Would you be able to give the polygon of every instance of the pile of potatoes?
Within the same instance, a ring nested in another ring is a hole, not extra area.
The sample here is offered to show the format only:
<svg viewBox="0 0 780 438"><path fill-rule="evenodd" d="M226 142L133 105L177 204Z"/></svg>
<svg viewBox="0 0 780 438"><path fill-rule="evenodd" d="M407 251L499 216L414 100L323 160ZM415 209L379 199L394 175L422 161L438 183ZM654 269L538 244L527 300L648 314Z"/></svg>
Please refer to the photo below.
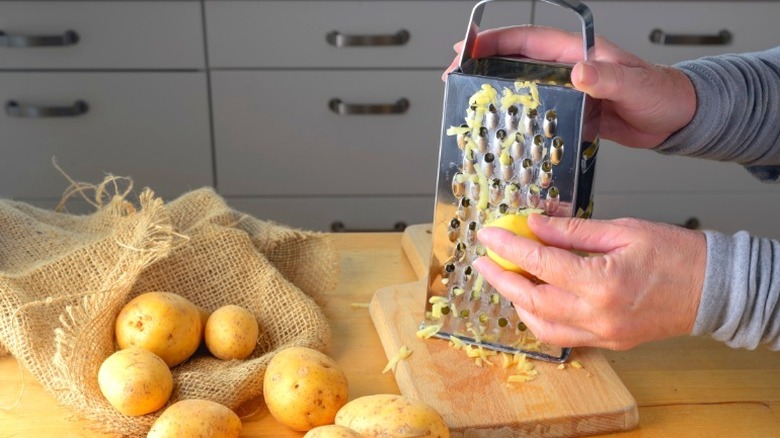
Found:
<svg viewBox="0 0 780 438"><path fill-rule="evenodd" d="M160 410L168 403L173 387L171 368L189 359L204 342L208 351L216 357L225 360L248 358L255 348L261 330L254 315L243 307L232 305L221 307L210 314L180 295L154 291L139 295L126 304L118 315L115 326L115 336L118 350L103 361L98 372L99 388L109 403L121 413L130 416L140 416ZM229 408L208 400L184 400L172 404L162 413L149 432L148 437L234 438L240 435L242 427L239 417Z"/></svg>
<svg viewBox="0 0 780 438"><path fill-rule="evenodd" d="M449 431L442 417L428 405L393 394L379 394L364 396L348 401L348 383L345 375L333 359L318 351L302 347L290 347L279 352L270 361L264 377L263 396L269 412L279 422L296 431L306 432L304 438L392 437L449 438Z"/></svg>

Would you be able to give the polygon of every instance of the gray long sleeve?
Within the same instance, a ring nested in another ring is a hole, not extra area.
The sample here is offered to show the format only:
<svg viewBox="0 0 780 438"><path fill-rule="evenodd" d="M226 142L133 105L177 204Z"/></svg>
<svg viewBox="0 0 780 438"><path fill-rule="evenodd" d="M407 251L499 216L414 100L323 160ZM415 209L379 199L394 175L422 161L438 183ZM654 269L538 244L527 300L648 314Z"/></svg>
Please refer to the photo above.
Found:
<svg viewBox="0 0 780 438"><path fill-rule="evenodd" d="M664 154L676 154L738 163L763 182L778 182L780 178L780 47L766 51L736 55L732 54L705 58L675 65L691 79L697 95L697 112L689 125L671 136L654 150ZM731 346L753 349L765 343L773 350L780 350L780 241L755 237L743 231L730 236L714 231L706 231L707 261L702 297L692 335L709 335Z"/></svg>

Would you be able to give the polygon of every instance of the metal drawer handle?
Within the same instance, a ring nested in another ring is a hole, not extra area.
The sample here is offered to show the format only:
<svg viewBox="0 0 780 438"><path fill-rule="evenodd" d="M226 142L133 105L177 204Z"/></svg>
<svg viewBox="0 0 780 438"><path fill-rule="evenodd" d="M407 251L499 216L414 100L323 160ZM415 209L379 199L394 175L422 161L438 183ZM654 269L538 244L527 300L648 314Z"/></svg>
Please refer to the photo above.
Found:
<svg viewBox="0 0 780 438"><path fill-rule="evenodd" d="M343 34L338 31L329 32L326 36L326 40L330 45L341 48L346 47L384 46L401 46L406 44L410 38L410 34L406 29L402 29L394 34L384 35L353 35Z"/></svg>
<svg viewBox="0 0 780 438"><path fill-rule="evenodd" d="M668 34L660 29L654 29L649 36L650 41L655 44L662 45L727 45L731 43L732 39L732 34L727 30L721 30L718 34L714 35L675 34Z"/></svg>
<svg viewBox="0 0 780 438"><path fill-rule="evenodd" d="M401 232L405 230L407 226L406 222L400 221L395 223L392 228L386 229L353 229L347 228L343 222L339 221L335 221L331 223L331 231L335 233L350 232Z"/></svg>
<svg viewBox="0 0 780 438"><path fill-rule="evenodd" d="M13 100L8 100L5 105L6 114L11 117L24 118L45 118L68 117L76 117L87 113L89 108L88 104L82 100L76 101L73 105L64 107L46 106L22 105Z"/></svg>
<svg viewBox="0 0 780 438"><path fill-rule="evenodd" d="M330 110L339 115L366 115L389 114L403 114L407 112L410 106L409 100L405 98L401 98L397 102L390 104L352 104L346 103L337 98L329 100L329 106Z"/></svg>
<svg viewBox="0 0 780 438"><path fill-rule="evenodd" d="M76 45L79 41L79 36L75 31L69 30L61 35L21 35L7 34L0 29L0 47L19 48L46 47L60 47Z"/></svg>

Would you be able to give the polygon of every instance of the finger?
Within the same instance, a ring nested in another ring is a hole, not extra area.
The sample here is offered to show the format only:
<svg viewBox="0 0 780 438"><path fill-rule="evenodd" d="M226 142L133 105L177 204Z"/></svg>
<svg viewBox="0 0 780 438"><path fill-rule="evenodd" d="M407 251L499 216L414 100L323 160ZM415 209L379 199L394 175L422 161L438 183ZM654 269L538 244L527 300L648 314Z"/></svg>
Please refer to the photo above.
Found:
<svg viewBox="0 0 780 438"><path fill-rule="evenodd" d="M511 232L495 227L488 226L478 231L478 239L486 246L503 258L519 266L529 273L543 281L580 295L583 287L583 277L590 278L592 274L586 265L586 258L572 253L567 250L546 245L537 241L518 236Z"/></svg>
<svg viewBox="0 0 780 438"><path fill-rule="evenodd" d="M580 299L575 295L559 288L546 284L538 285L521 275L514 272L504 270L486 257L482 257L474 261L473 265L488 283L494 287L501 295L513 303L516 308L521 308L540 318L579 327L584 326L583 317L589 314Z"/></svg>
<svg viewBox="0 0 780 438"><path fill-rule="evenodd" d="M472 54L472 58L480 58L498 55L522 55L536 60L574 63L582 59L583 53L581 36L561 30L549 27L530 25L523 25L485 30L477 36Z"/></svg>
<svg viewBox="0 0 780 438"><path fill-rule="evenodd" d="M573 250L591 253L605 254L630 244L633 240L625 228L613 221L604 221L600 220L565 217L553 217L537 214L530 214L527 222L530 230L540 239L549 245L568 250Z"/></svg>

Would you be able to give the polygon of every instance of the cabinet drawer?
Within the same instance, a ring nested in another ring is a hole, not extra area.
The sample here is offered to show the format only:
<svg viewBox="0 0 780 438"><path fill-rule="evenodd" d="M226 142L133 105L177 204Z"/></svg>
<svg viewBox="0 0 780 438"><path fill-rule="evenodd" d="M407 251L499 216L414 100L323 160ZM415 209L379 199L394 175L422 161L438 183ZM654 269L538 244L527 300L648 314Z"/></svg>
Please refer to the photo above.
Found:
<svg viewBox="0 0 780 438"><path fill-rule="evenodd" d="M780 214L780 193L746 194L653 194L607 195L597 192L594 204L594 218L636 217L649 220L677 224L683 224L692 217L698 220L701 229L712 229L727 233L733 233L740 230L746 230L758 236L780 239L780 225L776 219Z"/></svg>
<svg viewBox="0 0 780 438"><path fill-rule="evenodd" d="M205 6L210 64L217 68L254 67L337 67L420 67L445 68L455 56L452 47L455 42L463 39L474 2L467 1L206 1ZM487 8L483 23L490 26L531 23L531 1L498 2ZM328 43L326 37L334 32L339 42Z"/></svg>
<svg viewBox="0 0 780 438"><path fill-rule="evenodd" d="M663 155L653 151L625 147L609 141L602 141L598 159L596 174L596 190L600 192L615 193L635 192L652 193L664 192L669 193L704 192L718 191L723 193L770 192L778 191L778 185L763 183L747 172L744 167L735 163L714 161L697 158Z"/></svg>
<svg viewBox="0 0 780 438"><path fill-rule="evenodd" d="M725 2L721 1L605 1L594 0L586 2L593 12L596 33L606 37L636 55L655 63L668 64L720 53L764 50L777 45L776 29L777 19L780 15L780 2L756 1ZM563 14L553 6L537 0L534 18L534 23L565 28L569 30L580 30L578 22L568 14ZM713 37L719 41L721 31L726 31L731 35L728 43L707 45L695 44L652 43L650 36L656 28L673 40L675 36L686 35L697 37Z"/></svg>
<svg viewBox="0 0 780 438"><path fill-rule="evenodd" d="M0 69L201 69L205 67L200 2L189 1L0 1L0 29L5 35L0 37ZM76 41L69 35L70 30L77 36ZM42 36L52 37L42 42Z"/></svg>
<svg viewBox="0 0 780 438"><path fill-rule="evenodd" d="M52 164L53 156L64 171L76 181L100 182L106 173L132 177L137 188L148 186L163 195L174 196L190 189L213 184L210 144L206 73L0 73L0 129L3 155L0 161L0 196L18 198L50 198L59 196L68 183ZM87 112L79 115L81 108L73 103L80 100L87 104ZM9 101L15 101L19 106L9 109ZM49 117L57 112L71 116Z"/></svg>
<svg viewBox="0 0 780 438"><path fill-rule="evenodd" d="M405 226L432 222L434 203L434 196L410 196L406 197L283 197L275 198L236 198L226 197L227 202L232 208L264 220L270 220L293 227L317 231L343 231L347 232L360 231L401 231Z"/></svg>
<svg viewBox="0 0 780 438"><path fill-rule="evenodd" d="M220 192L226 195L405 195L434 194L442 110L443 84L438 71L218 71L212 73L212 86L217 173ZM353 105L355 110L399 112L397 114L338 114L333 110L346 111ZM342 102L342 108L330 108L335 98ZM401 99L408 99L408 109L397 105Z"/></svg>

